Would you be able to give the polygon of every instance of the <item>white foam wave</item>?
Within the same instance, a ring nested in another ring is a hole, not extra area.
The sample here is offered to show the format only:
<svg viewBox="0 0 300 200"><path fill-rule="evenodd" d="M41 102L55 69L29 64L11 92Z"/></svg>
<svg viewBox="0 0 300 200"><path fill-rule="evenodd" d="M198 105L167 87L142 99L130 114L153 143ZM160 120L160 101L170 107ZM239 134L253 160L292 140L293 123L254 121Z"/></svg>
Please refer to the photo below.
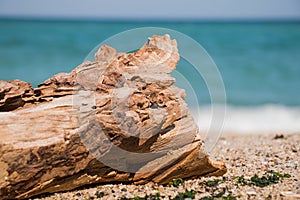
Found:
<svg viewBox="0 0 300 200"><path fill-rule="evenodd" d="M264 106L248 107L226 106L226 112L222 132L225 133L245 133L249 134L260 133L300 133L300 107L289 107L282 105L262 105ZM212 115L212 111L211 106L204 106L199 108L198 122L201 133L205 132L208 133L211 127ZM196 112L192 113L194 117L197 116Z"/></svg>

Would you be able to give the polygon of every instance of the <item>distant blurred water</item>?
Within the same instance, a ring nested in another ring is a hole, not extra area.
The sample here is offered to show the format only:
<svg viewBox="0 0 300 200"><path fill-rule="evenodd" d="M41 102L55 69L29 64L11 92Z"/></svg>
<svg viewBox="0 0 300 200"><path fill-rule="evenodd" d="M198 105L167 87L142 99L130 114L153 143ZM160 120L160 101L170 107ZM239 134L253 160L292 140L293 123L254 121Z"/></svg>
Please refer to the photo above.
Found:
<svg viewBox="0 0 300 200"><path fill-rule="evenodd" d="M268 105L280 107L280 111L285 107L300 108L300 22L286 23L281 22L263 23L201 23L193 22L167 23L157 22L153 23L145 22L105 22L85 21L79 22L57 21L26 21L0 20L0 79L8 80L13 79L19 79L30 82L35 86L39 83L59 72L68 72L81 63L89 52L98 44L109 37L122 31L139 27L162 27L177 30L191 37L200 43L207 51L216 63L223 77L226 89L228 103L232 106L258 107ZM203 88L203 93L197 94L202 105L210 104L210 98L204 82L191 76L188 81L199 83L199 88ZM178 70L186 70L187 63L182 59L178 66Z"/></svg>

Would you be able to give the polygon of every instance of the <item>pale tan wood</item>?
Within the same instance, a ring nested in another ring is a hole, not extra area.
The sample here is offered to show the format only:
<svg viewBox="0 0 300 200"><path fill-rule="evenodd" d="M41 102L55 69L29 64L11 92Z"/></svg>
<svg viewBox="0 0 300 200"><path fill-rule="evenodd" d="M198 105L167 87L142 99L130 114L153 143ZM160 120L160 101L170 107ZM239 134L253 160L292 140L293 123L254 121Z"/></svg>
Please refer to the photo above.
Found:
<svg viewBox="0 0 300 200"><path fill-rule="evenodd" d="M116 182L142 184L153 182L164 184L175 178L190 178L207 175L223 175L226 171L225 164L212 162L204 151L202 142L198 134L198 128L188 110L185 100L185 91L172 85L175 80L169 73L174 70L179 59L176 41L166 36L154 36L137 52L128 54L118 53L112 48L108 46L102 46L96 54L94 62L86 62L76 68L72 72L58 74L41 84L36 88L32 88L30 84L22 81L0 81L0 199L27 198L39 194L70 190L87 184Z"/></svg>

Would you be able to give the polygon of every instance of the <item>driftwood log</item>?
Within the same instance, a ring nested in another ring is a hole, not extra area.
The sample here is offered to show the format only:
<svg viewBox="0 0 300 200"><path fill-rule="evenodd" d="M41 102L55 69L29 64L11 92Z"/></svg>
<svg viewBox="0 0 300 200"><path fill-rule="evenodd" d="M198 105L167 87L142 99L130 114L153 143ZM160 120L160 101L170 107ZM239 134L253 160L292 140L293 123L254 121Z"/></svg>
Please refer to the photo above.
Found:
<svg viewBox="0 0 300 200"><path fill-rule="evenodd" d="M115 49L105 45L100 48L95 55L95 62L85 62L69 73L60 73L42 83L36 88L32 88L30 84L19 80L9 81L0 81L0 199L25 198L44 193L50 193L70 190L87 184L117 182L138 184L155 183L164 184L175 178L190 178L209 175L223 175L226 171L225 163L218 163L211 161L203 149L203 145L198 133L198 128L188 110L185 100L185 91L172 85L176 81L170 74L175 68L180 57L178 53L176 41L166 36L152 36L141 49L133 53L117 53Z"/></svg>

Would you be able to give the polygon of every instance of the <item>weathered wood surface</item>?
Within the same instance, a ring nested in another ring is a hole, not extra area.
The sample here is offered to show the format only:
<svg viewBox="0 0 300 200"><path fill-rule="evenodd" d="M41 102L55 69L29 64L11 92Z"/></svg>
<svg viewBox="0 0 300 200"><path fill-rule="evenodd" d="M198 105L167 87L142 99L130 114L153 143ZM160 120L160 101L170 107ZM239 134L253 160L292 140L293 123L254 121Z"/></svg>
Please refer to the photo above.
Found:
<svg viewBox="0 0 300 200"><path fill-rule="evenodd" d="M25 198L44 193L70 190L86 184L116 182L142 184L153 182L164 184L175 178L189 178L207 175L222 175L227 171L224 163L212 162L204 151L201 140L198 135L198 128L188 110L185 100L185 91L172 85L176 81L169 73L174 70L179 59L176 41L166 36L152 36L145 45L138 51L130 54L118 53L112 47L102 46L96 54L94 62L85 62L69 73L62 73L54 76L33 89L30 84L19 80L9 81L0 81L0 199L19 198Z"/></svg>

